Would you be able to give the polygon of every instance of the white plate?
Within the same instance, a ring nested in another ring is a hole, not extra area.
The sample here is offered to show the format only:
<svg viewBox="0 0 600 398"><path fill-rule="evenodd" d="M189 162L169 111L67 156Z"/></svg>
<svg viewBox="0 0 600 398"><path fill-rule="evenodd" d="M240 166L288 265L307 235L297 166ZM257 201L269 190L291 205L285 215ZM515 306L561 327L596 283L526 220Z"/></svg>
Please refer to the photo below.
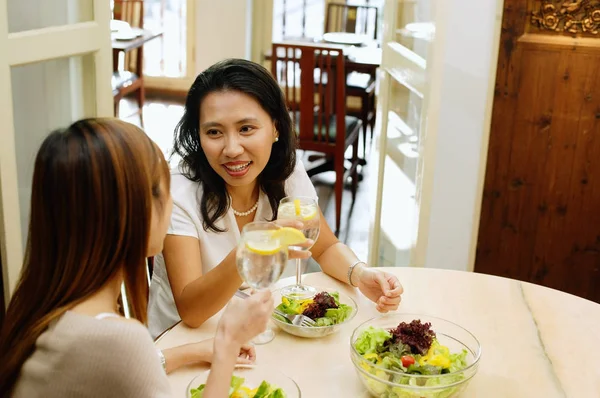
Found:
<svg viewBox="0 0 600 398"><path fill-rule="evenodd" d="M124 41L132 40L136 38L137 36L137 34L129 32L117 32L113 37L115 40Z"/></svg>
<svg viewBox="0 0 600 398"><path fill-rule="evenodd" d="M330 43L352 45L360 45L364 43L369 40L368 35L361 35L352 33L340 32L330 32L323 35L323 40Z"/></svg>
<svg viewBox="0 0 600 398"><path fill-rule="evenodd" d="M118 20L111 20L110 23L110 27L112 32L117 32L121 30L126 30L131 29L130 24L124 21Z"/></svg>

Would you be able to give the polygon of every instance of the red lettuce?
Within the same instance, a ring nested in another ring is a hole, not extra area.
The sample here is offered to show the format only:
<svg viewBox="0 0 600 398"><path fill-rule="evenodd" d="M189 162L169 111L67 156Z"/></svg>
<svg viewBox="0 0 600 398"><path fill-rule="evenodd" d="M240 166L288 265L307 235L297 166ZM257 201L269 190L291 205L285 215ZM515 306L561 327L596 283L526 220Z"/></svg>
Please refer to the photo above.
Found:
<svg viewBox="0 0 600 398"><path fill-rule="evenodd" d="M423 323L419 320L414 320L409 324L403 322L399 324L397 328L389 330L392 335L391 344L401 344L409 346L412 353L415 354L425 355L431 346L432 343L436 336L435 332L431 328L431 323Z"/></svg>

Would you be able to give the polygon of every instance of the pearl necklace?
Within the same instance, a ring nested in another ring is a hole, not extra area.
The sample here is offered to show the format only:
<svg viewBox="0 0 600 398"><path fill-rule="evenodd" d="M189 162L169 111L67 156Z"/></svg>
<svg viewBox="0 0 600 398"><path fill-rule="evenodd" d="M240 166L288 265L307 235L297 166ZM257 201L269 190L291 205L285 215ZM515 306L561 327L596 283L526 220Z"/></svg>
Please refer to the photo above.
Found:
<svg viewBox="0 0 600 398"><path fill-rule="evenodd" d="M257 210L258 204L258 199L256 202L248 211L242 212L237 211L231 207L232 210L235 216L242 217L246 216L252 213Z"/></svg>

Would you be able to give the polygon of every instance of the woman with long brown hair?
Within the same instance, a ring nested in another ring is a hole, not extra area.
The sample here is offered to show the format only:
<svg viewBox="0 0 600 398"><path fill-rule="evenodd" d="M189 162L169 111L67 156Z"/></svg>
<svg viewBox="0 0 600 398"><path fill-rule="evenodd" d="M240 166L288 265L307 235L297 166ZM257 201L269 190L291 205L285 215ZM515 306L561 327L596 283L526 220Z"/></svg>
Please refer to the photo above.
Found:
<svg viewBox="0 0 600 398"><path fill-rule="evenodd" d="M269 292L261 292L248 299L232 303L221 319L214 342L205 342L165 351L158 355L145 326L148 289L144 259L160 252L171 214L172 202L169 192L170 180L167 163L158 147L137 127L115 119L87 119L75 123L66 129L53 132L43 142L36 158L32 188L29 233L21 278L11 300L0 336L0 395L22 397L40 396L51 397L88 396L159 397L171 395L165 372L190 362L213 360L213 368L204 397L227 396L230 375L236 361L252 361L255 353L243 343L265 328L273 304ZM127 320L118 315L118 299L123 282L131 302L134 320ZM165 361L161 370L159 356Z"/></svg>

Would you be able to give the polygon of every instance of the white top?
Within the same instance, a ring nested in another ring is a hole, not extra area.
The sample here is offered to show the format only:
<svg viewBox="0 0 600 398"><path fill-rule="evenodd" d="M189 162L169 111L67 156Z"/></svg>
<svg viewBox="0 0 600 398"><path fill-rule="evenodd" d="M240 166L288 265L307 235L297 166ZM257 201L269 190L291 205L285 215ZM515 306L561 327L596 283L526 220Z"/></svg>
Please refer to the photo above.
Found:
<svg viewBox="0 0 600 398"><path fill-rule="evenodd" d="M235 216L230 208L224 216L216 222L216 226L226 231L221 233L204 230L198 199L203 194L201 185L186 178L178 169L171 173L171 193L173 200L173 209L168 235L190 236L198 239L200 243L203 275L208 272L219 264L237 245L240 235ZM151 335L155 338L165 330L180 320L179 316L168 279L163 256L160 254L154 257L154 268L150 290L148 310L148 325ZM287 196L304 196L318 198L315 189L301 161L298 160L294 171L285 184L285 192ZM273 214L267 196L261 191L254 221L272 220ZM241 211L246 209L235 209Z"/></svg>

